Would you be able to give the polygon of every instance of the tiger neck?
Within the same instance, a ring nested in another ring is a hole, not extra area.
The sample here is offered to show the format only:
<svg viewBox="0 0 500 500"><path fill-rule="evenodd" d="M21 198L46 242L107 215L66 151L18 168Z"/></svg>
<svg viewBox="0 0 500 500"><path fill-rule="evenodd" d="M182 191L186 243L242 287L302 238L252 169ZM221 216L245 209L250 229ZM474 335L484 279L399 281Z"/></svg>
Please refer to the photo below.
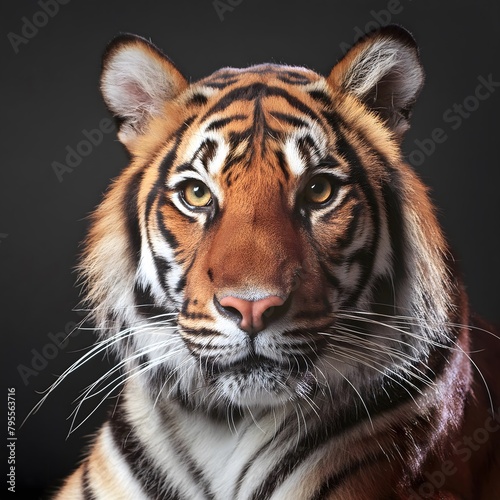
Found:
<svg viewBox="0 0 500 500"><path fill-rule="evenodd" d="M460 426L463 413L463 397L453 396L468 391L470 370L466 355L466 337L458 339L458 348L449 350L449 355L432 388L424 387L409 398L401 396L401 400L378 400L377 404L364 407L359 400L335 401L335 393L329 399L320 393L309 405L295 406L291 404L273 410L249 411L219 419L199 409L190 408L177 399L157 399L136 380L129 379L121 401L107 425L115 443L131 460L131 468L136 462L150 471L151 483L161 485L173 477L193 485L193 498L211 497L206 492L219 492L213 498L264 498L267 491L273 491L280 483L291 489L280 498L310 498L304 493L301 497L294 488L316 484L311 475L317 474L318 485L328 477L342 477L346 470L354 470L362 463L374 463L371 475L377 484L400 485L405 489L416 478L408 476L410 469L417 477L427 462L440 451L441 442ZM315 469L303 471L298 465L308 456L314 456ZM402 443L397 437L408 433L416 438ZM394 478L387 481L388 461ZM262 477L262 483L255 490L255 478ZM352 486L355 490L359 482L353 478Z"/></svg>

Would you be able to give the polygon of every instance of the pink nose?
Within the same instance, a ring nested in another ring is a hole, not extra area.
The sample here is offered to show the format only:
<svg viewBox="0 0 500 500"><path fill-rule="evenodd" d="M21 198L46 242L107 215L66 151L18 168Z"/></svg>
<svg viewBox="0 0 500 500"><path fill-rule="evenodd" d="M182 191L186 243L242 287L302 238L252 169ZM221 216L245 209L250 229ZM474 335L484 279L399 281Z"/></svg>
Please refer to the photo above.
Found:
<svg viewBox="0 0 500 500"><path fill-rule="evenodd" d="M277 296L269 296L263 299L255 301L250 301L230 296L227 296L220 300L220 305L227 308L235 308L240 314L242 319L239 324L241 329L249 333L256 333L264 329L263 315L273 307L283 306L284 300Z"/></svg>

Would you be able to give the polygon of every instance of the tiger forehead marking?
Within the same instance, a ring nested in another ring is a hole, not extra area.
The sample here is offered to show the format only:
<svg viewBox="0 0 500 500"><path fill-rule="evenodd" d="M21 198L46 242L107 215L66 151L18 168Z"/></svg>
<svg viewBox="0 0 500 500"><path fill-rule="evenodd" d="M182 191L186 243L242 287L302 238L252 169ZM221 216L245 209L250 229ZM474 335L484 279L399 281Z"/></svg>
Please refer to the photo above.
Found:
<svg viewBox="0 0 500 500"><path fill-rule="evenodd" d="M451 457L468 485L451 482L435 495L448 497L445 488L469 498L480 486L476 478L485 472L499 441L465 466L453 453L456 434L469 435L487 398L469 355L484 350L472 340L466 297L424 185L401 157L400 144L424 78L414 39L402 28L386 27L363 38L324 77L304 68L265 64L244 69L224 68L192 85L154 45L138 37L125 34L111 43L104 58L101 86L106 103L120 121L118 136L133 157L130 165L115 182L94 214L81 265L88 305L102 339L92 354L113 349L119 365L89 389L86 398L109 390L108 377L120 369L118 385L124 384L118 403L96 439L91 455L63 489L59 498L151 498L229 500L342 500L410 498L443 457Z"/></svg>
<svg viewBox="0 0 500 500"><path fill-rule="evenodd" d="M318 159L318 153L326 150L327 142L315 104L306 90L311 82L320 83L323 78L310 71L299 68L285 70L277 66L262 65L246 70L224 70L203 81L191 91L195 95L213 84L218 90L212 94L192 126L196 131L195 138L189 138L185 153L181 151L180 156L188 163L196 154L210 150L214 155L222 148L225 154L221 154L214 162L211 157L205 158L211 165L206 167L211 174L222 173L223 182L231 184L231 166L238 163L248 165L254 163L263 166L268 154L276 154L284 149L288 165L288 172L284 172L285 177L292 173L299 175L303 173L308 159Z"/></svg>

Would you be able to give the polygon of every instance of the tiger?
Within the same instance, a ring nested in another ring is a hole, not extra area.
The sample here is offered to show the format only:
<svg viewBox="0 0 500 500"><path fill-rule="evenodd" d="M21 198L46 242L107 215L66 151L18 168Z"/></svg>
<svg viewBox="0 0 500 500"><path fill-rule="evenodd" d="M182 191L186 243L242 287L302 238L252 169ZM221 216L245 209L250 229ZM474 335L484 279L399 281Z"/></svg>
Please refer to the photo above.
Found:
<svg viewBox="0 0 500 500"><path fill-rule="evenodd" d="M470 313L465 285L439 222L427 188L404 158L402 144L424 77L418 46L408 30L390 25L366 34L323 76L309 68L267 63L241 68L225 67L192 84L162 51L145 38L125 33L112 40L104 53L100 86L106 105L117 120L118 136L131 160L111 186L92 216L79 267L86 303L100 340L84 358L105 352L115 355L117 365L93 385L94 393L118 386L119 395L81 463L54 495L55 499L286 500L496 499L500 494L500 342L492 327Z"/></svg>

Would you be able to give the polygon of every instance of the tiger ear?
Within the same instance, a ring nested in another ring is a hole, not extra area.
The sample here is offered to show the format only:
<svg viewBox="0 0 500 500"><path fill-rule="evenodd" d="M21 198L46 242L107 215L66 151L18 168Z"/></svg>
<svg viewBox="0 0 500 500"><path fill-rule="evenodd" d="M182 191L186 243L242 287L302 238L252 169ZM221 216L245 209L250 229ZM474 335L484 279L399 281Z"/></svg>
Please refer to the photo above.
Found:
<svg viewBox="0 0 500 500"><path fill-rule="evenodd" d="M117 37L110 42L103 56L100 86L106 105L115 116L119 124L118 139L127 146L138 136L142 134L151 118L161 114L166 102L174 98L188 86L187 81L169 59L157 48L153 44L138 36L129 34L125 34Z"/></svg>
<svg viewBox="0 0 500 500"><path fill-rule="evenodd" d="M420 62L417 45L411 34L400 26L392 25L380 29L367 35L352 47L347 53L333 68L328 78L329 83L333 86L353 95L384 119L387 124L399 137L409 128L409 120L414 103L422 87L424 79L424 73Z"/></svg>

